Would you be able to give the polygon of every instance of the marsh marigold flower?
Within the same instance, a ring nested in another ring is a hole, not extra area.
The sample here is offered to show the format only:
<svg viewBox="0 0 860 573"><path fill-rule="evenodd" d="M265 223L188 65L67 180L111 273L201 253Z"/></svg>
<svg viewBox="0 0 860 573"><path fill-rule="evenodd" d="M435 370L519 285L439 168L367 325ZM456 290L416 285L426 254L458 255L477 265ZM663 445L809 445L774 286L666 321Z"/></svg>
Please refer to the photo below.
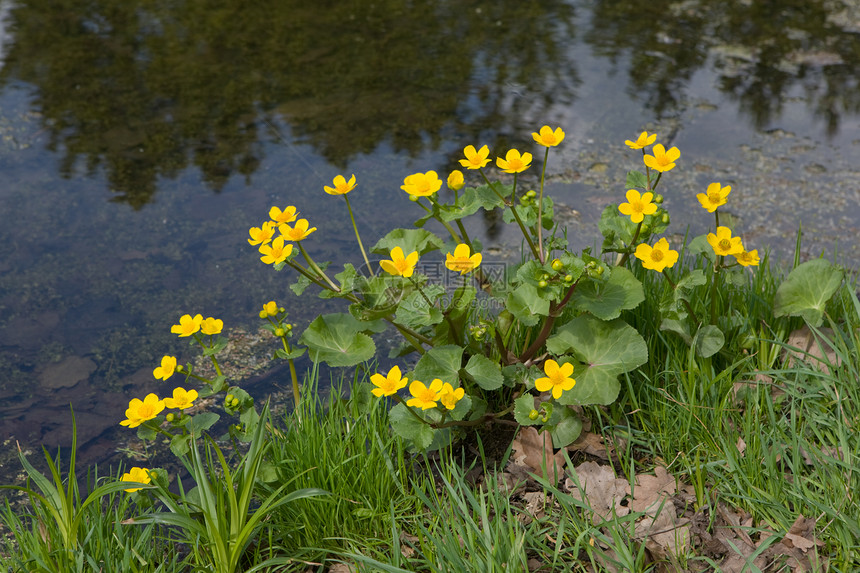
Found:
<svg viewBox="0 0 860 573"><path fill-rule="evenodd" d="M348 181L341 175L335 176L333 180L333 187L324 186L324 191L330 195L344 195L348 193L356 187L356 179L354 173Z"/></svg>
<svg viewBox="0 0 860 573"><path fill-rule="evenodd" d="M404 179L404 183L400 188L411 196L420 197L424 197L432 195L441 189L442 182L438 177L436 172L431 170L425 173L416 173L408 176Z"/></svg>
<svg viewBox="0 0 860 573"><path fill-rule="evenodd" d="M411 406L418 407L424 410L436 407L439 396L443 386L443 382L439 379L434 379L429 387L419 381L413 381L409 386L409 390L413 397L407 401L407 406Z"/></svg>
<svg viewBox="0 0 860 573"><path fill-rule="evenodd" d="M171 332L180 336L178 337L185 337L190 336L199 331L203 320L202 314L198 314L193 317L191 317L188 313L180 318L180 324L171 326Z"/></svg>
<svg viewBox="0 0 860 573"><path fill-rule="evenodd" d="M316 227L308 228L310 223L305 219L299 219L292 228L286 224L281 225L278 227L280 232L284 239L296 242L303 240L317 229Z"/></svg>
<svg viewBox="0 0 860 573"><path fill-rule="evenodd" d="M399 366L393 366L385 377L378 373L371 376L371 382L375 386L371 391L376 397L390 396L395 394L407 385L408 379L402 376Z"/></svg>
<svg viewBox="0 0 860 573"><path fill-rule="evenodd" d="M644 268L662 272L666 268L671 268L677 261L679 256L678 252L670 249L668 242L665 238L662 238L652 247L644 243L638 245L634 254L636 258L641 261Z"/></svg>
<svg viewBox="0 0 860 573"><path fill-rule="evenodd" d="M207 317L201 324L201 333L208 335L215 335L221 333L223 326L223 320L212 317Z"/></svg>
<svg viewBox="0 0 860 573"><path fill-rule="evenodd" d="M480 265L482 260L482 255L479 253L471 254L470 248L467 244L461 243L456 246L454 253L447 253L445 265L447 269L458 272L462 275L472 271Z"/></svg>
<svg viewBox="0 0 860 573"><path fill-rule="evenodd" d="M651 202L654 195L650 191L640 195L636 189L631 189L626 192L627 203L620 203L619 210L622 214L630 216L632 223L639 223L643 221L645 215L651 215L655 213L657 209L657 205Z"/></svg>
<svg viewBox="0 0 860 573"><path fill-rule="evenodd" d="M719 207L727 203L727 197L731 190L731 186L721 187L720 183L715 182L708 185L707 193L701 193L697 194L697 198L701 204L708 212L712 213Z"/></svg>
<svg viewBox="0 0 860 573"><path fill-rule="evenodd" d="M643 159L646 166L659 172L665 172L670 170L675 167L675 163L680 157L680 152L677 147L673 147L667 151L662 144L657 144L652 148L653 155L644 155Z"/></svg>
<svg viewBox="0 0 860 573"><path fill-rule="evenodd" d="M127 419L120 422L120 425L132 428L138 427L144 422L154 418L165 408L164 401L159 399L156 394L150 393L142 400L135 398L131 400L125 414Z"/></svg>
<svg viewBox="0 0 860 573"><path fill-rule="evenodd" d="M452 190L457 191L463 187L465 183L464 180L464 176L462 172L458 170L453 170L449 175L447 179L447 186Z"/></svg>
<svg viewBox="0 0 860 573"><path fill-rule="evenodd" d="M647 131L643 131L635 141L625 140L625 144L632 149L642 149L647 146L653 144L656 140L656 134L648 134Z"/></svg>
<svg viewBox="0 0 860 573"><path fill-rule="evenodd" d="M459 160L460 165L468 169L473 170L481 168L490 162L489 155L489 150L487 145L482 146L478 151L473 145L469 145L464 148L464 153L465 159Z"/></svg>
<svg viewBox="0 0 860 573"><path fill-rule="evenodd" d="M263 223L261 227L253 227L249 229L249 233L250 237L248 241L250 245L266 244L270 242L275 232L275 225L271 220Z"/></svg>
<svg viewBox="0 0 860 573"><path fill-rule="evenodd" d="M176 357L165 355L161 361L161 365L153 370L153 374L156 379L161 379L165 381L173 375L176 369L177 361Z"/></svg>
<svg viewBox="0 0 860 573"><path fill-rule="evenodd" d="M390 251L391 260L383 260L379 262L382 269L390 274L408 278L412 276L414 272L414 268L419 258L418 252L414 251L405 257L401 247L396 247Z"/></svg>
<svg viewBox="0 0 860 573"><path fill-rule="evenodd" d="M760 260L758 255L757 250L747 251L745 250L742 252L734 255L738 263L744 266L759 266Z"/></svg>
<svg viewBox="0 0 860 573"><path fill-rule="evenodd" d="M707 240L712 247L716 255L724 256L729 255L734 255L742 253L744 249L741 238L731 236L731 230L727 227L721 226L717 228L717 233L708 233Z"/></svg>
<svg viewBox="0 0 860 573"><path fill-rule="evenodd" d="M191 407L193 405L193 401L198 398L198 392L194 389L187 391L180 387L176 387L172 393L172 398L165 398L163 401L166 408L184 410Z"/></svg>
<svg viewBox="0 0 860 573"><path fill-rule="evenodd" d="M270 301L263 306L263 312L267 315L260 318L266 318L266 316L276 316L279 311L279 307L275 301Z"/></svg>
<svg viewBox="0 0 860 573"><path fill-rule="evenodd" d="M524 153L521 155L519 151L515 149L512 149L507 152L505 159L497 158L496 162L498 167L507 173L519 173L524 171L529 168L532 160L532 154L528 153Z"/></svg>
<svg viewBox="0 0 860 573"><path fill-rule="evenodd" d="M438 397L439 402L446 408L449 410L453 410L458 402L464 397L465 391L462 387L455 390L452 385L446 382L440 391Z"/></svg>
<svg viewBox="0 0 860 573"><path fill-rule="evenodd" d="M258 250L262 254L261 261L267 264L279 264L292 254L293 248L293 243L285 243L284 236L280 236L273 240L271 244L265 245L261 245Z"/></svg>
<svg viewBox="0 0 860 573"><path fill-rule="evenodd" d="M269 216L272 221L274 226L292 222L296 220L298 213L295 206L287 206L283 211L274 205L269 211Z"/></svg>
<svg viewBox="0 0 860 573"><path fill-rule="evenodd" d="M546 147L556 146L564 140L565 134L559 126L554 131L550 126L546 125L541 127L538 133L533 132L532 135L535 142Z"/></svg>
<svg viewBox="0 0 860 573"><path fill-rule="evenodd" d="M148 469L139 467L133 467L127 472L124 473L119 480L123 482L134 482L146 484L151 484L151 477ZM125 492L132 493L140 490L141 488L124 489Z"/></svg>
<svg viewBox="0 0 860 573"><path fill-rule="evenodd" d="M553 399L559 399L564 391L572 389L576 382L571 376L574 369L573 365L569 363L559 366L556 361L549 359L544 363L544 371L547 376L535 379L535 386L538 391L543 392L552 390Z"/></svg>

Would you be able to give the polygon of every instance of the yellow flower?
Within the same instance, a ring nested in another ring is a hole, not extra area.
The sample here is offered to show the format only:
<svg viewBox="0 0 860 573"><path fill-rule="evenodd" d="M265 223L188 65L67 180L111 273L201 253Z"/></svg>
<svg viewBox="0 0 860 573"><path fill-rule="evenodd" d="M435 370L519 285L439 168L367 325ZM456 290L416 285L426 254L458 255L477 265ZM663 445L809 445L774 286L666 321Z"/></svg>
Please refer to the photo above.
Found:
<svg viewBox="0 0 860 573"><path fill-rule="evenodd" d="M203 320L202 314L198 314L193 317L187 314L180 317L180 324L171 326L171 332L180 336L178 337L184 337L191 336L199 330Z"/></svg>
<svg viewBox="0 0 860 573"><path fill-rule="evenodd" d="M217 319L213 317L207 317L201 324L201 333L208 335L213 335L221 333L223 326L223 320Z"/></svg>
<svg viewBox="0 0 860 573"><path fill-rule="evenodd" d="M298 242L304 239L318 229L315 227L309 229L309 222L305 219L299 219L292 228L288 224L283 224L278 227L282 236L287 240Z"/></svg>
<svg viewBox="0 0 860 573"><path fill-rule="evenodd" d="M460 189L464 186L464 176L462 172L458 170L453 170L449 175L447 179L447 184L450 189L456 191Z"/></svg>
<svg viewBox="0 0 860 573"><path fill-rule="evenodd" d="M708 212L712 213L719 207L727 203L727 197L731 190L731 186L721 187L720 183L715 182L710 184L707 189L707 193L700 193L696 195L701 204Z"/></svg>
<svg viewBox="0 0 860 573"><path fill-rule="evenodd" d="M723 226L717 227L717 233L708 233L707 240L712 247L716 255L723 256L741 254L744 250L740 237L732 237L730 228Z"/></svg>
<svg viewBox="0 0 860 573"><path fill-rule="evenodd" d="M437 406L436 402L439 398L440 392L443 387L443 382L439 379L434 379L428 388L421 381L413 381L409 386L409 390L413 397L407 401L407 406L413 406L421 408L423 410L429 409Z"/></svg>
<svg viewBox="0 0 860 573"><path fill-rule="evenodd" d="M638 245L635 252L635 257L641 260L644 268L662 272L666 268L671 268L677 261L679 256L678 252L670 249L668 242L665 238L661 238L653 247L643 243Z"/></svg>
<svg viewBox="0 0 860 573"><path fill-rule="evenodd" d="M431 170L425 173L417 173L407 176L404 180L404 184L400 188L412 196L423 197L433 195L441 188L442 182L438 177L436 172Z"/></svg>
<svg viewBox="0 0 860 573"><path fill-rule="evenodd" d="M497 157L496 163L498 167L507 173L519 173L524 171L529 168L533 155L527 152L521 155L519 151L515 149L512 149L507 152L505 160Z"/></svg>
<svg viewBox="0 0 860 573"><path fill-rule="evenodd" d="M757 253L757 250L748 251L744 250L743 252L735 254L734 256L739 264L743 266L758 266L760 262L760 259Z"/></svg>
<svg viewBox="0 0 860 573"><path fill-rule="evenodd" d="M249 244L254 245L261 244L265 244L271 241L275 231L275 223L268 221L263 223L261 227L253 227L249 229L250 239L248 239Z"/></svg>
<svg viewBox="0 0 860 573"><path fill-rule="evenodd" d="M269 216L272 221L273 226L282 225L280 224L290 223L296 220L298 213L296 207L292 206L288 206L282 211L278 207L272 206L269 211Z"/></svg>
<svg viewBox="0 0 860 573"><path fill-rule="evenodd" d="M408 379L401 376L401 369L397 366L393 366L386 376L377 373L371 376L371 382L377 387L370 390L376 397L390 396L396 393L407 385Z"/></svg>
<svg viewBox="0 0 860 573"><path fill-rule="evenodd" d="M161 361L161 365L153 370L154 378L165 380L169 379L174 374L178 360L172 356L164 355Z"/></svg>
<svg viewBox="0 0 860 573"><path fill-rule="evenodd" d="M656 139L656 134L649 135L647 131L643 131L639 136L636 141L625 140L625 144L632 149L641 149L649 145L653 144Z"/></svg>
<svg viewBox="0 0 860 573"><path fill-rule="evenodd" d="M442 405L449 410L452 410L463 397L466 391L462 388L454 389L451 384L445 382L439 393L438 398Z"/></svg>
<svg viewBox="0 0 860 573"><path fill-rule="evenodd" d="M276 316L279 311L279 307L275 301L270 301L263 306L263 312L268 316ZM266 318L265 316L261 316L261 318Z"/></svg>
<svg viewBox="0 0 860 573"><path fill-rule="evenodd" d="M146 484L151 484L151 477L148 469L139 467L132 467L129 472L124 473L121 477L119 481L128 482L134 482ZM138 491L143 488L131 488L123 490L126 492L131 493Z"/></svg>
<svg viewBox="0 0 860 573"><path fill-rule="evenodd" d="M198 397L198 392L194 389L187 391L180 387L173 389L172 398L165 398L163 401L166 408L183 410L191 407L193 403Z"/></svg>
<svg viewBox="0 0 860 573"><path fill-rule="evenodd" d="M576 382L571 376L574 369L573 365L569 363L559 366L556 361L549 359L544 363L544 370L546 377L536 378L535 383L536 389L541 392L552 390L552 395L554 399L559 399L564 391L572 389Z"/></svg>
<svg viewBox="0 0 860 573"><path fill-rule="evenodd" d="M459 160L460 165L470 170L478 169L483 167L490 162L489 155L489 150L487 145L482 146L477 152L473 145L469 145L464 148L464 153L465 159Z"/></svg>
<svg viewBox="0 0 860 573"><path fill-rule="evenodd" d="M418 252L414 251L405 257L401 247L396 247L390 251L391 260L383 260L379 262L382 269L390 274L401 276L408 278L412 276L414 272L414 268L417 263L419 256Z"/></svg>
<svg viewBox="0 0 860 573"><path fill-rule="evenodd" d="M654 155L643 155L645 165L659 172L665 172L670 170L675 167L675 163L680 157L680 152L677 147L673 147L667 151L661 143L654 146L652 151Z"/></svg>
<svg viewBox="0 0 860 573"><path fill-rule="evenodd" d="M456 272L460 272L461 276L475 269L481 264L482 256L479 252L470 256L471 251L468 245L462 243L457 245L453 254L447 252L445 265L448 269Z"/></svg>
<svg viewBox="0 0 860 573"><path fill-rule="evenodd" d="M341 175L337 175L333 180L334 187L324 186L324 191L330 195L344 195L352 190L356 187L356 181L354 173L347 183L346 179Z"/></svg>
<svg viewBox="0 0 860 573"><path fill-rule="evenodd" d="M136 398L131 400L125 414L127 419L120 422L120 425L132 428L138 427L144 422L154 418L165 408L164 401L159 399L155 393L149 393L143 401Z"/></svg>
<svg viewBox="0 0 860 573"><path fill-rule="evenodd" d="M261 261L267 264L279 264L292 254L293 244L289 243L285 244L285 240L283 236L280 236L272 241L271 245L261 245L258 250L262 254Z"/></svg>
<svg viewBox="0 0 860 573"><path fill-rule="evenodd" d="M565 134L560 127L559 127L554 130L547 125L540 128L539 133L532 132L533 138L537 143L546 147L556 146L564 140Z"/></svg>
<svg viewBox="0 0 860 573"><path fill-rule="evenodd" d="M639 223L643 221L645 215L651 215L655 213L657 209L657 205L651 202L653 198L653 193L649 192L640 195L636 189L631 189L626 192L627 203L620 203L619 210L622 214L630 216L632 223Z"/></svg>

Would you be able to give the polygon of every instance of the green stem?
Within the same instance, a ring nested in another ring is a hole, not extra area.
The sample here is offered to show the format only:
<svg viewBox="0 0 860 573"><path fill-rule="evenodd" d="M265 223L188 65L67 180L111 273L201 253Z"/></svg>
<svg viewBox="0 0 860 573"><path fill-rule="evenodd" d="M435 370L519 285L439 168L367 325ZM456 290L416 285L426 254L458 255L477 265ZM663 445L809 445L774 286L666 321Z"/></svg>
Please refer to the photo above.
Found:
<svg viewBox="0 0 860 573"><path fill-rule="evenodd" d="M624 252L622 256L619 253L619 257L616 261L616 266L623 266L629 258L632 251L634 245L640 234L644 219L637 226L634 235L627 251Z"/></svg>
<svg viewBox="0 0 860 573"><path fill-rule="evenodd" d="M714 276L711 285L711 293L710 324L716 324L716 305L717 285L719 277L720 268L722 264L724 257L721 255L716 258L714 269Z"/></svg>
<svg viewBox="0 0 860 573"><path fill-rule="evenodd" d="M549 147L546 147L540 183L540 190L538 204L538 211L537 228L538 242L539 260L541 264L545 264L545 259L542 240L542 202L544 191L545 174L548 157Z"/></svg>
<svg viewBox="0 0 860 573"><path fill-rule="evenodd" d="M535 340L523 353L519 358L519 362L525 362L531 359L544 344L550 333L555 320L560 315L563 308L569 301L578 283L574 282L569 288L564 297L558 304L554 303L550 303L550 311L539 334Z"/></svg>
<svg viewBox="0 0 860 573"><path fill-rule="evenodd" d="M500 199L502 199L511 210L520 229L534 257L540 259L537 248L534 243L515 206L513 200L509 200L500 194L484 173L482 169L478 170L488 185ZM515 173L514 182L514 187L512 197L515 197L516 186L517 182L517 176Z"/></svg>
<svg viewBox="0 0 860 573"><path fill-rule="evenodd" d="M335 285L315 262L311 258L305 250L301 244L301 242L298 242L299 249L310 267L323 279L327 282L332 291L337 293L341 293L340 288Z"/></svg>
<svg viewBox="0 0 860 573"><path fill-rule="evenodd" d="M294 395L295 412L299 410L300 390L298 382L297 375L293 359L289 357L288 361ZM291 347L284 334L281 338L284 349L287 354L291 354Z"/></svg>
<svg viewBox="0 0 860 573"><path fill-rule="evenodd" d="M457 345L461 345L461 340L458 332L455 327L455 326L447 312L442 312L450 328L454 340ZM421 287L413 277L408 277L410 281L427 303L429 308L434 308L435 306L433 302L428 297Z"/></svg>
<svg viewBox="0 0 860 573"><path fill-rule="evenodd" d="M683 298L681 299L688 311L688 312L695 322L697 327L700 323L695 313L689 303L686 299ZM677 290L677 285L670 277L667 271L665 269L662 274L673 290Z"/></svg>
<svg viewBox="0 0 860 573"><path fill-rule="evenodd" d="M454 230L448 222L443 220L439 215L438 210L433 213L433 217L443 225L457 243L462 243L463 241L460 237ZM433 205L438 208L439 204L430 196L427 200Z"/></svg>
<svg viewBox="0 0 860 573"><path fill-rule="evenodd" d="M357 240L359 246L366 265L372 277L375 275L374 271L371 266L367 255L359 234L359 233L352 209L347 194L343 195L348 209L352 224Z"/></svg>

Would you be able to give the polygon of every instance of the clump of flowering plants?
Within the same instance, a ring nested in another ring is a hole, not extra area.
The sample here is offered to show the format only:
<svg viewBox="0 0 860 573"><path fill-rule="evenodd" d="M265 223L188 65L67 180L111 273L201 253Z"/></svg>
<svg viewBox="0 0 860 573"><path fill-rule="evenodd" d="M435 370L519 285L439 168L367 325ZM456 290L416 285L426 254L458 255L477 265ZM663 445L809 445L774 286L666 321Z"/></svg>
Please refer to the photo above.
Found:
<svg viewBox="0 0 860 573"><path fill-rule="evenodd" d="M371 335L393 327L402 337L403 343L390 356L403 362L371 376L372 394L393 401L390 418L393 429L420 450L446 445L457 430L511 417L522 425L534 425L550 434L556 447L567 445L578 437L583 426L573 406L609 405L619 397L620 377L648 361L647 341L623 317L646 298L634 265L662 274L671 288L659 311L660 328L679 335L697 355L706 358L724 349L726 333L739 329L739 321L716 311L717 294L728 285L747 280L742 269L760 264L757 250L748 250L730 228L719 223L719 208L726 204L731 187L712 182L705 192L688 197L716 216L713 232L693 240L686 249L708 263L681 276L671 276L680 255L663 235L671 221L657 190L665 174L677 167L681 151L656 143L656 135L644 132L627 146L642 151L643 169L628 172L623 202L605 208L598 225L604 238L601 252L573 252L554 219L553 200L544 193L545 172L550 150L565 140L563 129L544 126L531 137L543 156L538 191L518 188L519 175L534 167L534 154L516 148L495 156L495 168L512 176L510 184L489 179L493 159L488 146L466 145L458 167L443 181L434 170L406 175L401 189L423 212L412 228L394 228L368 250L381 258L372 263L363 244L347 195L357 189L356 176L337 175L324 192L343 196L364 261L364 266L316 261L306 245L315 229L299 215L295 206L270 210L270 220L250 229L250 243L258 246L262 262L295 271L294 293L301 296L312 284L323 298L340 298L348 304L347 312L321 315L311 322L299 339L313 361L336 367L354 366L372 359L377 351ZM501 210L504 222L518 227L525 243L523 260L496 274L483 255L481 243L469 236L465 219L481 210ZM810 306L793 294L792 303L775 310L796 315ZM450 291L440 281L435 262L443 264L456 286ZM709 300L692 300L691 292L711 281ZM425 227L432 220L445 231L442 237ZM446 182L450 193L439 193Z"/></svg>

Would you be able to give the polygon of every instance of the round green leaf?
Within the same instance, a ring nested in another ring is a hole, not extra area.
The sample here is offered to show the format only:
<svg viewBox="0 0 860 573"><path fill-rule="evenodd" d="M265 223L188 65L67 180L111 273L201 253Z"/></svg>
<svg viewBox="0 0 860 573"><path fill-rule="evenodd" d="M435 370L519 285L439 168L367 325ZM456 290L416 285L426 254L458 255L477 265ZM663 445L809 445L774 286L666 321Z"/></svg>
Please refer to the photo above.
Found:
<svg viewBox="0 0 860 573"><path fill-rule="evenodd" d="M774 316L800 316L813 326L820 326L823 321L823 315L826 303L838 289L841 284L843 277L843 272L824 259L816 259L802 264L795 268L778 288L774 298Z"/></svg>
<svg viewBox="0 0 860 573"><path fill-rule="evenodd" d="M505 381L498 363L482 355L473 355L469 360L465 368L466 371L483 390L494 390L500 388Z"/></svg>
<svg viewBox="0 0 860 573"><path fill-rule="evenodd" d="M623 267L615 267L607 281L585 281L580 283L573 296L574 303L580 308L603 320L611 320L620 316L621 311L636 308L644 299L644 291L641 283L632 272Z"/></svg>
<svg viewBox="0 0 860 573"><path fill-rule="evenodd" d="M353 366L357 364L370 359L374 356L376 348L371 338L362 332L373 324L359 321L347 314L328 314L319 316L309 325L302 335L299 342L308 347L310 357L315 362L325 361L331 367Z"/></svg>

